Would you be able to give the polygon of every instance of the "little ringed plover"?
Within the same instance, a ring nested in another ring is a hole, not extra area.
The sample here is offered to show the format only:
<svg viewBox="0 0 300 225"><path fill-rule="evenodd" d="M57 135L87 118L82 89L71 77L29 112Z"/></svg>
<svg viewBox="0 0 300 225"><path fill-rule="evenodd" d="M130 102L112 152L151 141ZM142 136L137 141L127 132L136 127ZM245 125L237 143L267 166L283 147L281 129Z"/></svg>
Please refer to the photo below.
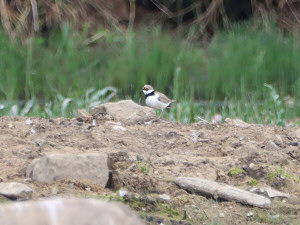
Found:
<svg viewBox="0 0 300 225"><path fill-rule="evenodd" d="M146 99L145 101L148 106L155 109L160 109L161 111L160 115L159 116L158 118L159 120L163 113L165 108L169 108L170 107L172 103L176 102L176 100L172 100L162 93L155 91L151 85L144 85L143 90L142 90L144 93L146 97Z"/></svg>

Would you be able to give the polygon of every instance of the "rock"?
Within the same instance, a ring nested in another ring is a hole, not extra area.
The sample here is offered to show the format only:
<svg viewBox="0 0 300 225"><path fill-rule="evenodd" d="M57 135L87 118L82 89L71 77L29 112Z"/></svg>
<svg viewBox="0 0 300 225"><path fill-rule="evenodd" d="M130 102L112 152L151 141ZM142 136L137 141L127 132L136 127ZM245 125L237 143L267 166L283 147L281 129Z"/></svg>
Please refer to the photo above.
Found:
<svg viewBox="0 0 300 225"><path fill-rule="evenodd" d="M227 123L231 125L232 125L242 128L249 128L251 125L245 122L240 119L236 119L226 118L225 121Z"/></svg>
<svg viewBox="0 0 300 225"><path fill-rule="evenodd" d="M52 195L57 195L59 192L58 188L56 187L52 187L51 191Z"/></svg>
<svg viewBox="0 0 300 225"><path fill-rule="evenodd" d="M135 124L152 120L156 118L156 114L154 110L152 108L141 106L137 104L131 100L124 100L118 102L112 103L108 103L102 104L91 109L90 111L93 116L95 116L99 114L107 114L111 116L117 121L121 122L127 125Z"/></svg>
<svg viewBox="0 0 300 225"><path fill-rule="evenodd" d="M93 116L84 110L80 110L79 108L78 113L78 115L77 120L81 122L90 123L92 122L93 118Z"/></svg>
<svg viewBox="0 0 300 225"><path fill-rule="evenodd" d="M242 143L240 142L234 141L236 142L232 142L231 145L231 147L236 148L240 147L241 145L242 147Z"/></svg>
<svg viewBox="0 0 300 225"><path fill-rule="evenodd" d="M31 188L26 185L19 183L11 182L13 183L0 183L0 194L10 199L15 200L27 200L32 198L32 194L33 192ZM2 224L1 221L0 224Z"/></svg>
<svg viewBox="0 0 300 225"><path fill-rule="evenodd" d="M267 208L271 205L271 201L267 198L260 195L251 193L252 192L247 191L234 187L225 184L221 184L213 181L202 179L190 177L179 177L175 179L175 183L180 187L192 193L200 194L205 196L223 199L230 201L234 201L263 208Z"/></svg>
<svg viewBox="0 0 300 225"><path fill-rule="evenodd" d="M160 194L162 195L158 195L158 198L162 200L167 202L171 200L170 196L166 194Z"/></svg>
<svg viewBox="0 0 300 225"><path fill-rule="evenodd" d="M105 225L109 224L118 225L141 225L143 224L134 213L125 206L126 205L105 202L100 200L90 199L50 199L52 200L47 200L35 202L22 202L0 206L0 224L11 225L54 225L84 225L88 224L93 225Z"/></svg>
<svg viewBox="0 0 300 225"><path fill-rule="evenodd" d="M111 127L113 128L111 129L113 129L117 131L127 131L127 129L125 127L116 125Z"/></svg>
<svg viewBox="0 0 300 225"><path fill-rule="evenodd" d="M87 179L93 182L93 183L102 185L104 188L107 183L109 178L108 158L106 154L87 153L89 154L74 155L72 154L55 154L47 155L39 159L33 160L31 164L27 168L26 173L26 177L36 181L47 183L51 183L57 180L65 178L77 179L82 180Z"/></svg>
<svg viewBox="0 0 300 225"><path fill-rule="evenodd" d="M290 196L289 194L280 192L276 190L271 188L272 187L263 187L259 188L252 188L248 191L256 193L261 194L270 198L280 197L285 198L289 198Z"/></svg>
<svg viewBox="0 0 300 225"><path fill-rule="evenodd" d="M271 140L269 140L266 145L265 149L269 151L275 151L280 149L281 148L277 145Z"/></svg>
<svg viewBox="0 0 300 225"><path fill-rule="evenodd" d="M253 217L254 215L255 214L251 211L250 211L248 212L247 213L247 217Z"/></svg>
<svg viewBox="0 0 300 225"><path fill-rule="evenodd" d="M198 139L198 135L197 131L193 130L191 132L191 140L195 143L197 143Z"/></svg>

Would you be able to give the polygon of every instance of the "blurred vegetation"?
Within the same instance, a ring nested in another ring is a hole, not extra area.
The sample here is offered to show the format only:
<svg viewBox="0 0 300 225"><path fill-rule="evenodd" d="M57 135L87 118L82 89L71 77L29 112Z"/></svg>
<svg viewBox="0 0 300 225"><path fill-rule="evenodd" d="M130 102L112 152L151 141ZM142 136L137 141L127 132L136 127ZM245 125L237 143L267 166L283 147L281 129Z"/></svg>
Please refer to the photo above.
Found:
<svg viewBox="0 0 300 225"><path fill-rule="evenodd" d="M210 121L217 112L223 117L239 117L246 121L256 123L270 123L284 126L289 119L295 122L300 115L300 64L298 63L300 56L299 38L296 32L288 32L278 28L283 20L291 26L286 27L289 31L296 31L297 27L289 16L284 17L289 1L267 4L263 0L261 4L249 5L245 0L238 6L230 6L236 1L225 2L221 0L203 1L142 1L136 1L136 9L132 4L124 7L124 14L116 13L114 8L109 8L101 1L84 1L78 0L73 3L62 1L30 1L30 4L21 1L1 1L0 12L4 29L0 29L0 115L36 115L48 118L58 116L76 116L78 107L88 109L103 102L127 98L131 98L143 105L144 97L140 90L145 83L153 85L158 90L177 100L178 104L165 116L173 120L187 123L197 121L198 116ZM154 16L154 10L163 20L157 25L140 22L139 27L133 32L134 19L139 20L138 7L142 6L149 9ZM260 14L248 22L242 22L232 25L231 21L248 19L255 14ZM124 26L121 22L123 17L128 19Z"/></svg>
<svg viewBox="0 0 300 225"><path fill-rule="evenodd" d="M140 91L142 86L147 83L152 84L156 89L165 93L179 102L176 108L172 109L169 118L185 122L192 122L199 116L209 119L219 111L224 117L231 116L237 116L250 122L284 124L285 119L299 117L300 67L298 61L300 54L300 47L296 39L291 35L285 35L270 24L266 28L253 22L234 26L226 31L221 31L217 33L214 39L207 48L202 48L198 42L189 42L162 32L159 27L149 31L130 32L125 36L117 31L99 30L92 42L90 38L83 32L73 32L67 24L60 30L54 32L46 38L39 36L28 39L25 45L18 41L11 42L3 30L0 34L1 49L0 58L1 63L0 72L0 95L3 105L0 111L1 115L7 114L38 115L49 117L62 115L67 116L76 116L76 108L89 108L94 101L106 98L108 94L116 93L114 89L98 91L107 86L115 86L119 91L115 99L132 98L139 103L143 102L144 97Z"/></svg>

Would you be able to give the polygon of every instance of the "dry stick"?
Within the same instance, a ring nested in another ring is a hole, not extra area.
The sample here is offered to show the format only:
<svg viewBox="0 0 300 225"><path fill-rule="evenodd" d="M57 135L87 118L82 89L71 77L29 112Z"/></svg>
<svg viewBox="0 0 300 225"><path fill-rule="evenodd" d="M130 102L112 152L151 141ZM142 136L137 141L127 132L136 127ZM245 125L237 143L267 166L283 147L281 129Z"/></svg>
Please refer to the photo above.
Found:
<svg viewBox="0 0 300 225"><path fill-rule="evenodd" d="M188 22L189 25L193 25L202 22L204 22L203 27L203 29L201 29L200 33L202 33L205 27L209 24L209 20L213 17L215 17L219 7L220 6L218 5L223 3L223 0L213 0L210 4L206 11L201 15L199 16L191 22ZM184 27L185 26L181 26L176 30L179 32L181 32ZM197 33L199 33L198 31Z"/></svg>
<svg viewBox="0 0 300 225"><path fill-rule="evenodd" d="M38 13L36 0L30 0L32 8L33 18L34 26L34 30L36 33L39 29L38 18Z"/></svg>
<svg viewBox="0 0 300 225"><path fill-rule="evenodd" d="M132 29L133 27L134 22L136 13L136 5L135 0L129 0L130 4L130 11L129 18L128 29Z"/></svg>
<svg viewBox="0 0 300 225"><path fill-rule="evenodd" d="M9 17L7 12L6 3L5 4L4 0L1 0L0 3L0 14L2 15L2 19L4 24L4 26L6 30L12 39L14 36L14 35L12 31L10 22Z"/></svg>
<svg viewBox="0 0 300 225"><path fill-rule="evenodd" d="M125 35L125 33L124 28L123 30L119 22L109 11L110 10L108 10L103 7L100 7L98 4L98 7L93 7L97 10L99 10L103 13L104 17L109 24L110 24L120 32L124 35Z"/></svg>
<svg viewBox="0 0 300 225"><path fill-rule="evenodd" d="M193 9L199 7L197 6L202 4L202 3L198 1L194 3L183 9L176 12L172 12L165 6L156 0L151 0L152 3L159 9L163 12L170 18L181 16L193 10Z"/></svg>
<svg viewBox="0 0 300 225"><path fill-rule="evenodd" d="M225 10L223 2L221 4L220 2L219 11L221 15L225 25L228 26L229 24L229 19L226 13L226 10Z"/></svg>
<svg viewBox="0 0 300 225"><path fill-rule="evenodd" d="M286 2L290 9L294 17L299 24L299 18L296 12L295 13L296 9L295 6L288 0Z"/></svg>
<svg viewBox="0 0 300 225"><path fill-rule="evenodd" d="M202 122L209 124L209 122L199 116L197 118Z"/></svg>

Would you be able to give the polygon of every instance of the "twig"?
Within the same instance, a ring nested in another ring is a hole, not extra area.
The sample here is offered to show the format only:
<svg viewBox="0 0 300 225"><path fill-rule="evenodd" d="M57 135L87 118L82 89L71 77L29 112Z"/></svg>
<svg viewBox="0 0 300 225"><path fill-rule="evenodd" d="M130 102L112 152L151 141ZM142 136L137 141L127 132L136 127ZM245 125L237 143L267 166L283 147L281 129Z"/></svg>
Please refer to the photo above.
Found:
<svg viewBox="0 0 300 225"><path fill-rule="evenodd" d="M131 29L132 29L134 23L136 12L136 5L135 0L129 0L130 4L130 10L129 19L128 28Z"/></svg>
<svg viewBox="0 0 300 225"><path fill-rule="evenodd" d="M200 120L200 121L204 123L209 124L209 122L199 116L196 117Z"/></svg>
<svg viewBox="0 0 300 225"><path fill-rule="evenodd" d="M38 13L36 0L30 0L32 8L33 18L34 26L34 30L36 33L39 29L38 18Z"/></svg>
<svg viewBox="0 0 300 225"><path fill-rule="evenodd" d="M1 0L0 3L0 15L2 15L2 20L4 24L4 26L6 30L10 36L12 39L14 35L15 34L13 34L11 26L10 21L7 10L6 3L5 4L4 0Z"/></svg>
<svg viewBox="0 0 300 225"><path fill-rule="evenodd" d="M197 1L185 8L176 12L172 12L165 6L156 0L151 0L152 3L159 9L163 12L170 18L178 17L183 15L191 11L195 8L202 4L201 2Z"/></svg>

